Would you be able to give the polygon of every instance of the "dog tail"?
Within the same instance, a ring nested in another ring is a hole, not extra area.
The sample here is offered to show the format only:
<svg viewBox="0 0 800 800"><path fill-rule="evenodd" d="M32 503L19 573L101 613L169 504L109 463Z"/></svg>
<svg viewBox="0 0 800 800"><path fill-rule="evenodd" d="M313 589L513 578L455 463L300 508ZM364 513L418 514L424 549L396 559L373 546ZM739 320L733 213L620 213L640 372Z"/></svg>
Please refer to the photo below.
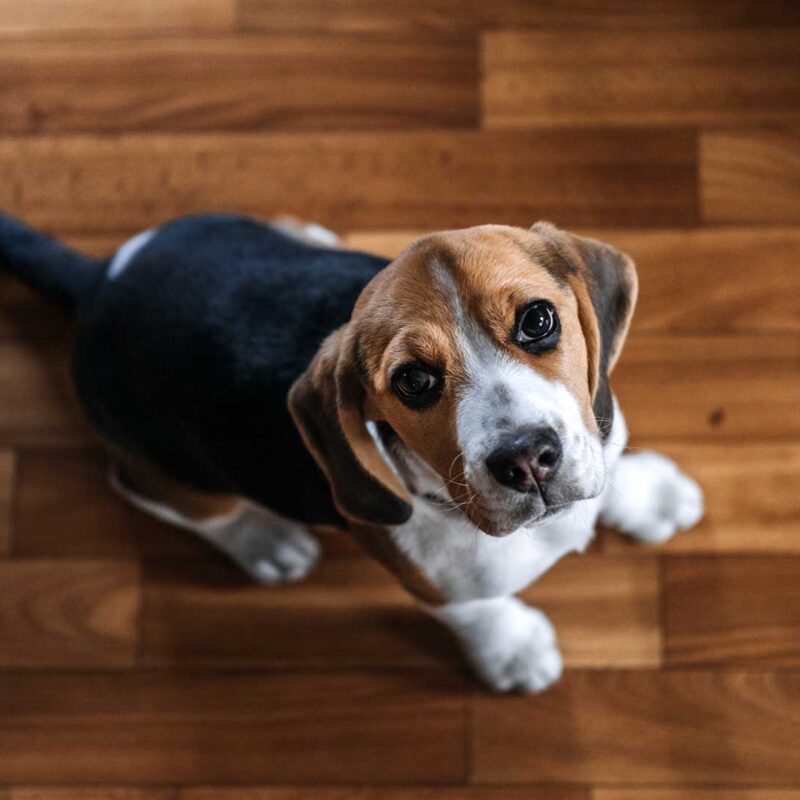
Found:
<svg viewBox="0 0 800 800"><path fill-rule="evenodd" d="M73 250L50 236L34 230L15 218L0 213L0 267L7 270L22 282L34 289L69 313L75 312L102 277L107 260L92 259Z"/></svg>

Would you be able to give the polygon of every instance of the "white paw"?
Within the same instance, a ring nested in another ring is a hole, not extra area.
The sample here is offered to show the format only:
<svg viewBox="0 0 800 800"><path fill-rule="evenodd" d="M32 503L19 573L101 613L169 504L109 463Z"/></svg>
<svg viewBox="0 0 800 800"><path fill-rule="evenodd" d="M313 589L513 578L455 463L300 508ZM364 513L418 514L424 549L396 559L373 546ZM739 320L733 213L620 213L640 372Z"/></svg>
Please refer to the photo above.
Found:
<svg viewBox="0 0 800 800"><path fill-rule="evenodd" d="M602 521L637 539L652 543L664 543L678 531L690 528L701 519L704 508L703 494L699 485L691 478L681 471L673 461L657 453L643 452L624 456L617 463L612 483L607 491L601 516Z"/></svg>
<svg viewBox="0 0 800 800"><path fill-rule="evenodd" d="M547 617L538 610L522 606L524 616L517 619L514 624L515 632L504 642L498 641L495 646L482 653L473 663L480 677L496 692L540 692L560 679L563 669L563 659L557 646L555 632Z"/></svg>
<svg viewBox="0 0 800 800"><path fill-rule="evenodd" d="M235 522L215 530L205 532L206 537L229 556L254 579L263 584L273 584L296 581L305 577L315 565L320 555L320 546L317 540L302 527L260 510L252 509L244 512Z"/></svg>

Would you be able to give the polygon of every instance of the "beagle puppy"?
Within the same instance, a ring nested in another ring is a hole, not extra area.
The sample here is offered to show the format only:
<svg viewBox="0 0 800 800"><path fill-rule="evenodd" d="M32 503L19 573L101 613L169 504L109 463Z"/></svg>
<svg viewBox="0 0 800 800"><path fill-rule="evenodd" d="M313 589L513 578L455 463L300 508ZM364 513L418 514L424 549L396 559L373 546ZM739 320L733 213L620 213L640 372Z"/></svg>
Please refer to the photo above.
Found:
<svg viewBox="0 0 800 800"><path fill-rule="evenodd" d="M286 221L265 225L233 215L201 215L176 220L134 237L110 259L90 260L10 218L0 218L0 263L75 315L73 376L83 408L113 454L111 484L137 507L210 540L263 583L300 579L312 568L320 549L308 526L323 524L346 528L395 574L425 610L455 633L473 670L495 691L540 691L558 679L563 665L553 628L545 616L514 597L567 553L586 549L598 519L642 541L659 543L700 520L703 506L702 490L669 459L649 451L626 455L627 428L608 381L624 344L636 300L638 282L632 260L611 246L539 222L529 229L492 225L432 234L413 243L392 261L344 250L328 230Z"/></svg>

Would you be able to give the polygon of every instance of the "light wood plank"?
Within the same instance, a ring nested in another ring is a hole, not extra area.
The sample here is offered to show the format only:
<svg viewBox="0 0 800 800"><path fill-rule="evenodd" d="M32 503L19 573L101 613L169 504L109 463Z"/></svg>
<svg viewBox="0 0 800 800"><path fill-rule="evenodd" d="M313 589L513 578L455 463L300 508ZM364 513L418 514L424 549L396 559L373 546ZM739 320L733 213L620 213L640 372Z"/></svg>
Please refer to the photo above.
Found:
<svg viewBox="0 0 800 800"><path fill-rule="evenodd" d="M657 561L653 558L617 558L590 556L574 556L563 560L522 593L522 598L547 614L555 626L567 668L590 667L597 668L658 666L661 661L661 637L659 621L659 578Z"/></svg>
<svg viewBox="0 0 800 800"><path fill-rule="evenodd" d="M123 0L119 2L108 2L101 0L5 0L0 18L0 35L61 37L75 33L115 37L133 35L138 36L171 30L190 33L208 31L231 31L234 25L236 0Z"/></svg>
<svg viewBox="0 0 800 800"><path fill-rule="evenodd" d="M98 675L9 673L0 682L0 780L6 783L152 784L175 783L378 783L455 783L465 781L464 696L456 677L437 673L391 674L375 673L256 675L140 672Z"/></svg>
<svg viewBox="0 0 800 800"><path fill-rule="evenodd" d="M14 74L15 80L0 86L0 133L125 132L140 130L245 130L249 129L330 130L426 127L476 127L478 102L476 50L471 37L439 42L437 46L421 48L413 38L377 41L345 35L200 38L160 38L124 41L0 42L0 74Z"/></svg>
<svg viewBox="0 0 800 800"><path fill-rule="evenodd" d="M117 668L134 666L137 642L136 619L139 609L139 573L137 565L107 561L23 561L15 559L0 563L0 627L3 631L3 646L0 650L0 668Z"/></svg>
<svg viewBox="0 0 800 800"><path fill-rule="evenodd" d="M632 336L611 379L634 439L653 441L694 438L707 441L773 439L778 440L800 436L800 415L796 414L800 395L800 341L795 334L764 334L759 336L745 335L672 336L664 335Z"/></svg>
<svg viewBox="0 0 800 800"><path fill-rule="evenodd" d="M617 787L594 788L591 794L591 800L800 800L800 790L794 789L744 788L731 787L710 789L698 787L647 787L643 788Z"/></svg>
<svg viewBox="0 0 800 800"><path fill-rule="evenodd" d="M701 558L667 558L664 565L666 659L668 664L681 665L700 664L709 665L754 664L797 667L800 663L800 558L774 557Z"/></svg>
<svg viewBox="0 0 800 800"><path fill-rule="evenodd" d="M665 231L605 229L580 229L573 231L611 243L630 255L636 263L641 286L633 325L634 332L651 331L800 330L800 274L795 268L800 252L800 230L793 228L729 228L723 229L689 229ZM426 231L352 231L343 236L348 247L393 257Z"/></svg>
<svg viewBox="0 0 800 800"><path fill-rule="evenodd" d="M800 755L795 744L800 717L800 674L792 672L673 671L666 672L646 671L568 673L561 683L543 695L514 699L476 695L473 701L473 776L476 783L553 781L645 784L649 783L787 785L800 782Z"/></svg>
<svg viewBox="0 0 800 800"><path fill-rule="evenodd" d="M11 451L0 451L0 557L8 555L13 549L12 527L13 505L16 488L16 455Z"/></svg>
<svg viewBox="0 0 800 800"><path fill-rule="evenodd" d="M796 442L761 442L706 444L679 442L652 442L654 448L674 459L680 467L701 483L705 496L705 510L702 521L690 531L682 532L664 546L664 553L783 553L800 554L800 443ZM632 555L649 551L625 536L604 537L604 552ZM652 443L636 442L645 446Z"/></svg>
<svg viewBox="0 0 800 800"><path fill-rule="evenodd" d="M703 222L718 223L757 223L796 222L800 220L800 129L795 127L779 130L754 130L708 131L702 133L700 140L700 209Z"/></svg>
<svg viewBox="0 0 800 800"><path fill-rule="evenodd" d="M333 228L448 227L499 221L522 224L544 217L557 218L563 225L688 225L695 220L695 137L689 130L637 131L544 131L519 134L427 132L267 135L74 137L0 140L1 205L35 225L62 232L107 232L142 229L181 213L219 208L267 217L287 213L319 221Z"/></svg>
<svg viewBox="0 0 800 800"><path fill-rule="evenodd" d="M756 30L607 31L567 29L563 31L500 31L482 36L483 58L482 106L484 127L496 129L570 125L677 124L710 125L765 123L800 120L800 27Z"/></svg>

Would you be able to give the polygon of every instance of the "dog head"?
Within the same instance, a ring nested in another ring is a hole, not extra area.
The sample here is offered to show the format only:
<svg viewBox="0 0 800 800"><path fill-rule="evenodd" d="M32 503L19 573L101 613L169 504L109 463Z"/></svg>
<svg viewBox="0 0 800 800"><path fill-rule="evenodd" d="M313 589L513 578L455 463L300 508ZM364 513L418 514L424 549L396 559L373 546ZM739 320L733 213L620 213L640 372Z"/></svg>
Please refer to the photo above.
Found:
<svg viewBox="0 0 800 800"><path fill-rule="evenodd" d="M311 365L292 387L288 403L303 438L328 478L337 507L346 518L381 524L400 525L411 516L410 492L415 490L385 458L367 422L380 422L421 469L436 477L442 492L481 530L497 536L543 519L578 500L598 495L605 481L602 443L609 430L613 409L608 377L622 349L636 298L637 284L633 261L609 245L563 232L548 223L538 223L529 230L500 226L487 226L430 235L412 244L370 282L356 304L351 321L326 340Z"/></svg>

